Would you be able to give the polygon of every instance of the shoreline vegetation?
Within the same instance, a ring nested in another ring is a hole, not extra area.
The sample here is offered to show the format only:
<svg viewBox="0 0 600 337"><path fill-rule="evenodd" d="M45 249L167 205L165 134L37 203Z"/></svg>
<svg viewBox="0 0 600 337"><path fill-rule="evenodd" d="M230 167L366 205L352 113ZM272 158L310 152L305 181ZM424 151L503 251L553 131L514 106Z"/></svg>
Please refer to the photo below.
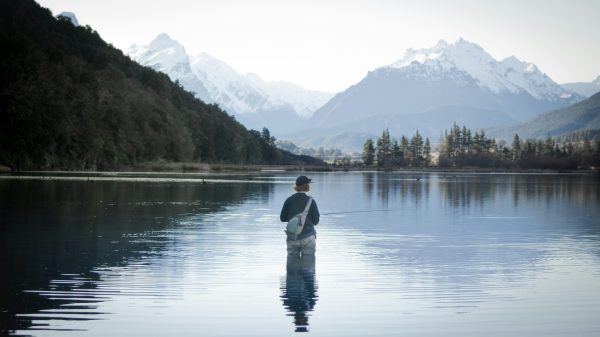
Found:
<svg viewBox="0 0 600 337"><path fill-rule="evenodd" d="M256 165L224 164L162 162L158 163L146 163L132 167L122 167L116 170L34 170L14 171L7 167L0 165L0 176L16 176L20 175L31 176L57 175L64 176L96 176L117 174L150 175L189 175L230 174L253 173L286 172L378 172L423 174L436 173L492 173L543 174L600 174L600 167L594 167L570 169L497 168L467 167L411 167L389 168L366 167L362 165L353 165L345 166L332 164L324 166L296 165Z"/></svg>
<svg viewBox="0 0 600 337"><path fill-rule="evenodd" d="M488 137L483 130L474 132L465 126L461 128L455 123L449 131L445 130L443 137L433 153L429 138L424 139L417 130L411 139L403 135L399 141L391 137L387 129L383 130L382 135L377 140L367 139L363 146L362 161L365 167L373 167L383 169L412 168L428 168L457 169L470 168L496 170L545 170L568 171L586 169L592 169L600 167L600 137L594 137L587 131L575 133L559 139L548 137L544 140L540 139L523 139L515 134L512 142L509 146L505 141L497 141L492 137Z"/></svg>

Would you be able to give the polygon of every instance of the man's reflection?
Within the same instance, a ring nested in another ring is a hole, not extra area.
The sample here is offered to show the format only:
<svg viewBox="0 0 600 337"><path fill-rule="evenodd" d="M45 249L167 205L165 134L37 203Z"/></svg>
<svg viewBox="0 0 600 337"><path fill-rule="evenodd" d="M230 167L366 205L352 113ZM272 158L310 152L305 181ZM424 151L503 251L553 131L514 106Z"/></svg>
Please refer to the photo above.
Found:
<svg viewBox="0 0 600 337"><path fill-rule="evenodd" d="M284 307L288 312L288 316L294 316L295 332L307 332L309 326L307 313L313 310L318 297L317 292L317 287L315 281L315 255L303 255L302 257L298 256L287 256L287 270L285 284L282 284L282 293L281 297Z"/></svg>

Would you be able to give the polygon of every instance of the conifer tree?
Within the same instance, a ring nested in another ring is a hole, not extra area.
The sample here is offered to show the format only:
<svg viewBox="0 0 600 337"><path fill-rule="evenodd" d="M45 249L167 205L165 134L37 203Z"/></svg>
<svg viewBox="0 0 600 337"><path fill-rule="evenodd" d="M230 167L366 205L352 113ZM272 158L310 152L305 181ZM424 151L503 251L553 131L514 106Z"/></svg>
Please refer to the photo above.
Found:
<svg viewBox="0 0 600 337"><path fill-rule="evenodd" d="M389 131L390 130L386 129L382 131L382 135L377 141L377 147L376 151L377 155L377 165L380 167L386 167L390 165L392 145L390 136L389 135Z"/></svg>
<svg viewBox="0 0 600 337"><path fill-rule="evenodd" d="M400 141L400 145L399 143L400 150L403 154L403 162L405 162L410 161L410 157L409 144L408 138L406 136L402 135Z"/></svg>
<svg viewBox="0 0 600 337"><path fill-rule="evenodd" d="M431 162L431 146L430 141L428 137L426 137L423 153L424 161L424 166L426 167L430 166Z"/></svg>
<svg viewBox="0 0 600 337"><path fill-rule="evenodd" d="M365 143L363 147L363 150L362 157L364 165L368 167L372 166L374 162L375 152L374 143L373 145L373 140L369 138Z"/></svg>
<svg viewBox="0 0 600 337"><path fill-rule="evenodd" d="M393 140L392 151L392 160L393 166L400 167L404 165L404 154L397 140Z"/></svg>
<svg viewBox="0 0 600 337"><path fill-rule="evenodd" d="M516 163L521 157L522 152L521 141L518 135L519 134L515 134L512 144L512 161Z"/></svg>
<svg viewBox="0 0 600 337"><path fill-rule="evenodd" d="M593 152L592 148L591 143L588 137L585 137L584 141L583 142L583 156L588 156L592 155Z"/></svg>
<svg viewBox="0 0 600 337"><path fill-rule="evenodd" d="M415 166L419 167L422 165L423 161L423 139L418 130L417 130L415 134L411 139L410 146L411 155L412 159L412 165Z"/></svg>

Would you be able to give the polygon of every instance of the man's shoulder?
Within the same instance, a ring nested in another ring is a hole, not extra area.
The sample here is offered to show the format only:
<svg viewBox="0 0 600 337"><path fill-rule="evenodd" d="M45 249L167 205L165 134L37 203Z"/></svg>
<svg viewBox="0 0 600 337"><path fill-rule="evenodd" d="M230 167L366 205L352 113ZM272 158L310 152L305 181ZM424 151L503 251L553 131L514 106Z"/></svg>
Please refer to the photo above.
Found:
<svg viewBox="0 0 600 337"><path fill-rule="evenodd" d="M299 192L297 192L288 197L286 200L293 201L304 201L308 200L309 196L305 193Z"/></svg>

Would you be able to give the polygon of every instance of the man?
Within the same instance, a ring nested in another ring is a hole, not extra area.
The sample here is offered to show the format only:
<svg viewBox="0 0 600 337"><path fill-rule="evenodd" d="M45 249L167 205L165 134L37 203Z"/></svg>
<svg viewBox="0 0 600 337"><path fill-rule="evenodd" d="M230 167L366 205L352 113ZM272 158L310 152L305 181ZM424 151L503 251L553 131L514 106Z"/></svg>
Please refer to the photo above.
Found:
<svg viewBox="0 0 600 337"><path fill-rule="evenodd" d="M296 237L288 234L286 242L288 255L314 255L316 248L316 232L314 226L318 224L320 216L316 202L313 200L309 209L305 224L301 233ZM305 176L299 176L296 180L296 184L294 188L296 192L285 200L281 211L280 218L281 222L287 222L296 215L304 211L309 201L309 197L306 193L310 190L311 179Z"/></svg>

